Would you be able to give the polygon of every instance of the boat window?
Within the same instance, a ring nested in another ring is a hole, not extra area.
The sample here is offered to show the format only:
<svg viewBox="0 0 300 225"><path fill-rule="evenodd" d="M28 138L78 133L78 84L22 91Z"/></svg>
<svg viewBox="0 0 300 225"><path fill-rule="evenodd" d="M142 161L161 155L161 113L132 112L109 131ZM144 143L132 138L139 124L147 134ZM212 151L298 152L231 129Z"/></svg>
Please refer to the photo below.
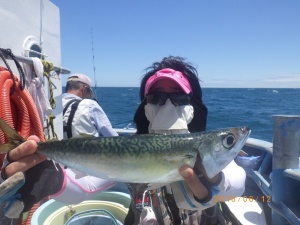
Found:
<svg viewBox="0 0 300 225"><path fill-rule="evenodd" d="M34 57L41 58L41 53L42 51L40 46L36 44L34 44L30 47L29 56L30 57ZM42 56L42 59L44 59L44 56Z"/></svg>
<svg viewBox="0 0 300 225"><path fill-rule="evenodd" d="M36 37L32 36L27 36L29 37L26 37L23 43L22 54L23 56L28 57L36 57L41 59L45 59L45 55L42 52L42 48L40 44L40 42Z"/></svg>

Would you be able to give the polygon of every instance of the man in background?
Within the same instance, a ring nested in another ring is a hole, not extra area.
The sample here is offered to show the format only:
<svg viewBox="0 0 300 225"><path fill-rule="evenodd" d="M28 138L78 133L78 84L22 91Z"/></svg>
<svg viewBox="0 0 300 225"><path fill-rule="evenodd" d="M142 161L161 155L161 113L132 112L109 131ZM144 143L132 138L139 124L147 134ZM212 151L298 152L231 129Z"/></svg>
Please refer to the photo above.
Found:
<svg viewBox="0 0 300 225"><path fill-rule="evenodd" d="M91 81L89 77L83 74L72 74L67 80L65 92L62 97L63 112L64 134L64 138L68 139L69 138L79 136L82 134L87 134L92 135L97 137L101 137L118 136L117 132L113 129L111 124L107 116L101 107L96 101L92 100L93 96L93 92L91 89Z"/></svg>

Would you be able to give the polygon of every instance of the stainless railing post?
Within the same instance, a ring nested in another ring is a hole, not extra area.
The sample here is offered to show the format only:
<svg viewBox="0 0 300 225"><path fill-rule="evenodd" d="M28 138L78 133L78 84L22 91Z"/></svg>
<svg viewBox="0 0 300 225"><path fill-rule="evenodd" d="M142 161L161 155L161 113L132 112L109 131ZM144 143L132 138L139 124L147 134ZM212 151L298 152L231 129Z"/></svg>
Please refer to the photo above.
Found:
<svg viewBox="0 0 300 225"><path fill-rule="evenodd" d="M276 210L272 209L272 225L280 225L289 224L287 220L280 214L282 214L283 204L289 206L294 206L299 200L299 185L297 185L297 181L283 175L283 171L286 169L295 169L299 168L299 160L300 138L300 116L273 115L273 166L271 178L272 198L272 205L275 206Z"/></svg>

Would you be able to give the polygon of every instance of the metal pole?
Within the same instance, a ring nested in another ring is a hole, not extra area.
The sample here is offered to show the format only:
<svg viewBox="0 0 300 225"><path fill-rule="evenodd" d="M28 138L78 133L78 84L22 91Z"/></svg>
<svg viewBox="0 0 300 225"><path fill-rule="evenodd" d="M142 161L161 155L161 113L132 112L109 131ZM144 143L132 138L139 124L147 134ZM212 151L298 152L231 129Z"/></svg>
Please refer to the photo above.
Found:
<svg viewBox="0 0 300 225"><path fill-rule="evenodd" d="M32 65L33 63L31 58L30 57L26 57L20 56L15 55L16 60L19 62L26 63ZM63 68L55 66L54 67L54 71L55 71L60 74L70 74L70 70ZM10 59L12 58L9 55L5 54L4 54L5 58Z"/></svg>
<svg viewBox="0 0 300 225"><path fill-rule="evenodd" d="M289 208L296 205L299 200L299 182L291 178L284 176L283 172L287 169L295 169L299 168L299 160L300 138L300 116L274 115L273 118L273 168L271 177L272 195L272 203L276 208L282 212L285 204ZM282 225L289 224L287 220L278 212L272 209L272 224L277 225Z"/></svg>
<svg viewBox="0 0 300 225"><path fill-rule="evenodd" d="M95 60L94 51L93 36L93 30L91 27L91 33L92 47L92 51L93 63L94 79L94 97L96 101L98 101L97 90L97 82L96 75Z"/></svg>

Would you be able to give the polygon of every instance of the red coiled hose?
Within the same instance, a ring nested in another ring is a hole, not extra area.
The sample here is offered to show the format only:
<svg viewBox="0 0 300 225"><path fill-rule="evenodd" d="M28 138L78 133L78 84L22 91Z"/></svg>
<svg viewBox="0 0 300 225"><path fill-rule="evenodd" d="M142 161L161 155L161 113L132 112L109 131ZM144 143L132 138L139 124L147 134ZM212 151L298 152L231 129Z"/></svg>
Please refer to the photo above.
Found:
<svg viewBox="0 0 300 225"><path fill-rule="evenodd" d="M13 86L13 82L12 77L9 71L5 67L0 67L0 117L13 128L26 140L30 135L35 135L39 137L41 141L45 141L43 129L39 115L35 105L27 89L20 91L20 83L18 78L14 75L14 79L16 83L15 90L12 90ZM20 220L18 224L30 224L32 214L37 208L41 204L37 203L32 208L29 213L28 218ZM6 139L2 131L0 131L0 143L5 143ZM0 157L0 170L2 165L5 154L1 154Z"/></svg>

